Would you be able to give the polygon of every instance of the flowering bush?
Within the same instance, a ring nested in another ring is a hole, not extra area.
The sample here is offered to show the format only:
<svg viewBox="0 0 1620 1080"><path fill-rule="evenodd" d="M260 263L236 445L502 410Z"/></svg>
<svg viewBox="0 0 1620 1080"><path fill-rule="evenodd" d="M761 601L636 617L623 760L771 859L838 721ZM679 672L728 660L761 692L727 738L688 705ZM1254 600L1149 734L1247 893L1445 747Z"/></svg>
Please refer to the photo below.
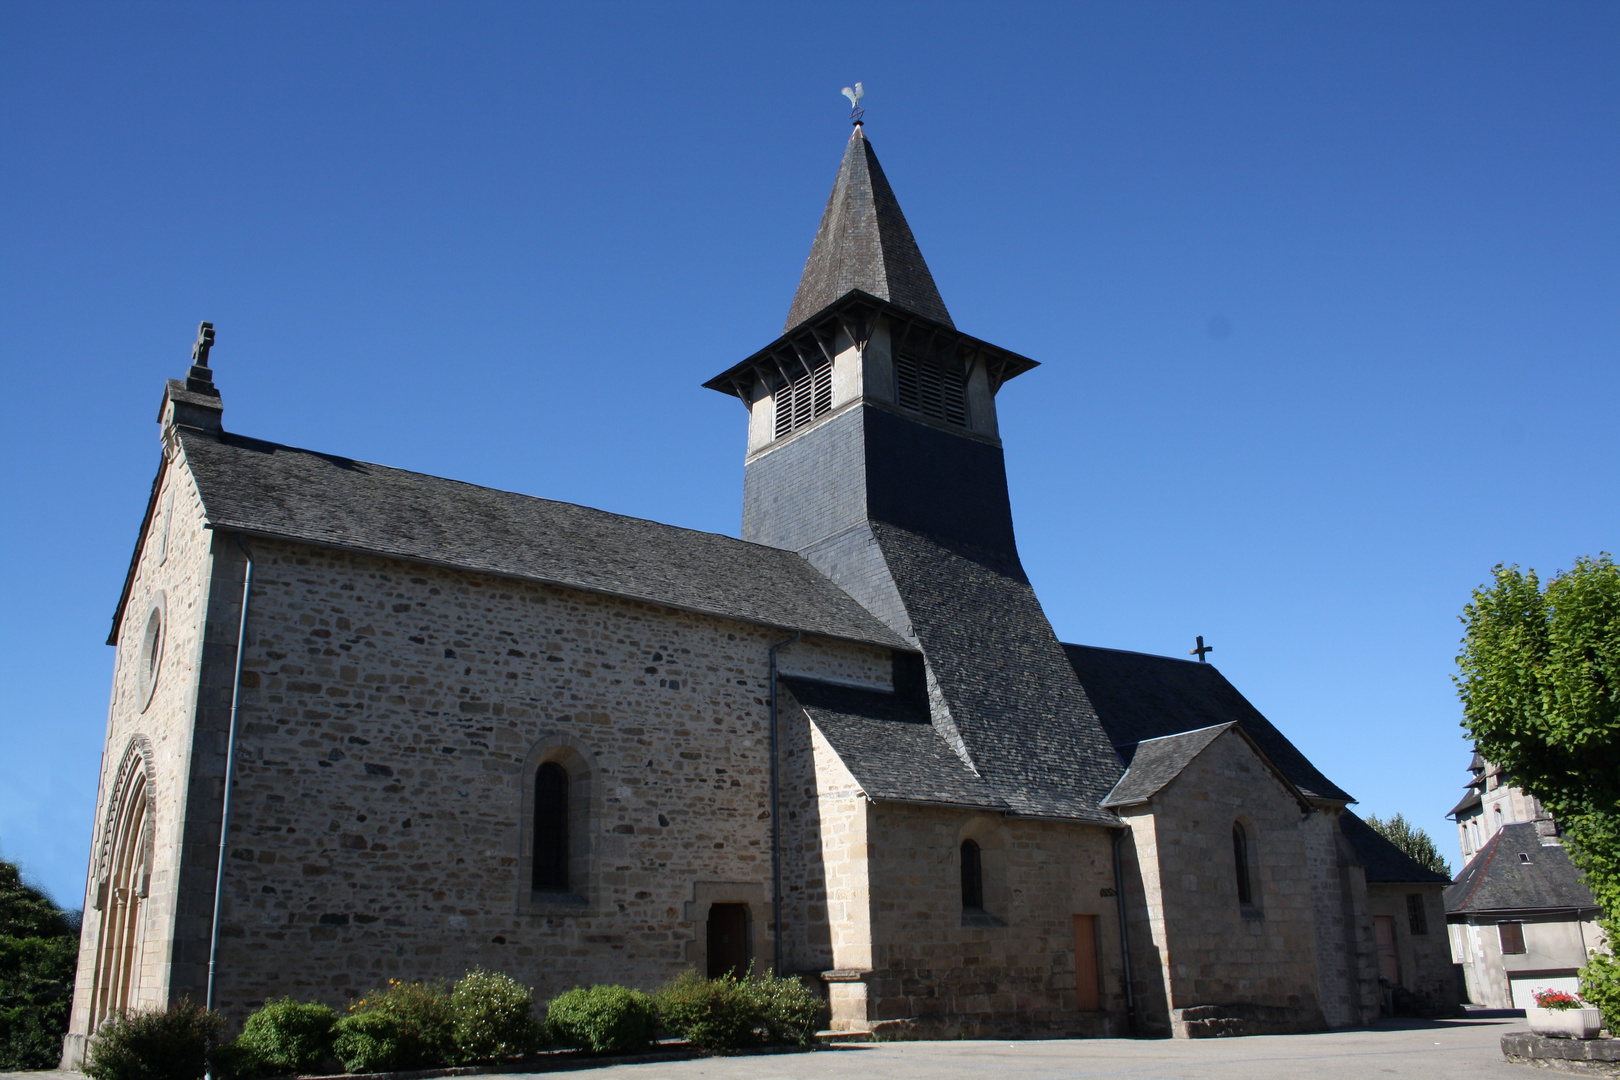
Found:
<svg viewBox="0 0 1620 1080"><path fill-rule="evenodd" d="M449 997L454 1014L454 1037L462 1063L504 1060L525 1055L536 1049L542 1040L541 1024L534 1018L532 992L508 976L479 968L472 970L456 983Z"/></svg>
<svg viewBox="0 0 1620 1080"><path fill-rule="evenodd" d="M337 1021L333 1050L349 1071L402 1069L432 1067L451 1063L457 1055L454 1038L455 1014L445 987L439 983L391 981L386 989L371 992L349 1006L349 1014Z"/></svg>
<svg viewBox="0 0 1620 1080"><path fill-rule="evenodd" d="M1544 1009L1559 1011L1577 1009L1583 1007L1580 998L1563 991L1549 989L1535 992L1533 996L1537 1006Z"/></svg>

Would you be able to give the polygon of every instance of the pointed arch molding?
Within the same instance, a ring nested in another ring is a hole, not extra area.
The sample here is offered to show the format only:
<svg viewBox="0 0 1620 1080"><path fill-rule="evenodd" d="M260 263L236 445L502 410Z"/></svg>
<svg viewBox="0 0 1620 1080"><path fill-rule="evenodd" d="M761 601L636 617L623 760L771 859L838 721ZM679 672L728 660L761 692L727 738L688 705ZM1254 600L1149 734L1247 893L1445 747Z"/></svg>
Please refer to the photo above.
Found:
<svg viewBox="0 0 1620 1080"><path fill-rule="evenodd" d="M153 786L155 755L150 738L137 732L128 742L111 786L109 798L100 822L100 837L96 850L95 890L92 899L93 910L104 910L111 878L119 860L119 842L130 820L131 800L144 800L145 807L139 836L129 838L140 845L137 861L141 869L138 886L143 897L150 877L155 839Z"/></svg>

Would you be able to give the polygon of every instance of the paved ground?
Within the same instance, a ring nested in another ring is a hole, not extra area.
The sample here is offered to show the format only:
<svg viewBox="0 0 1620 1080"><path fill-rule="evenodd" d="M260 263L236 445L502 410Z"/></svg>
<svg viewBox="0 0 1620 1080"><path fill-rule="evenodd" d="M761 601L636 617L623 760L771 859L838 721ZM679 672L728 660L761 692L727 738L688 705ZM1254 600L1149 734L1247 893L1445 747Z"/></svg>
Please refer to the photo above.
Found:
<svg viewBox="0 0 1620 1080"><path fill-rule="evenodd" d="M1533 1080L1545 1074L1503 1061L1498 1042L1503 1033L1525 1027L1522 1017L1447 1021L1387 1021L1371 1029L1320 1034L1189 1041L1082 1040L1003 1042L976 1041L867 1044L809 1053L714 1058L532 1075L587 1080L938 1080L983 1080L987 1077L1016 1077L1020 1080L1383 1080L1388 1077L1418 1080ZM79 1074L0 1073L0 1080L66 1080Z"/></svg>
<svg viewBox="0 0 1620 1080"><path fill-rule="evenodd" d="M1523 1029L1523 1018L1426 1022L1389 1021L1371 1030L1308 1035L1189 1041L1084 1040L1003 1042L933 1042L862 1045L817 1053L708 1059L669 1064L628 1065L572 1075L600 1080L957 1080L1012 1077L1024 1080L1378 1080L1388 1077L1422 1080L1535 1080L1545 1074L1503 1061L1497 1041L1504 1032Z"/></svg>

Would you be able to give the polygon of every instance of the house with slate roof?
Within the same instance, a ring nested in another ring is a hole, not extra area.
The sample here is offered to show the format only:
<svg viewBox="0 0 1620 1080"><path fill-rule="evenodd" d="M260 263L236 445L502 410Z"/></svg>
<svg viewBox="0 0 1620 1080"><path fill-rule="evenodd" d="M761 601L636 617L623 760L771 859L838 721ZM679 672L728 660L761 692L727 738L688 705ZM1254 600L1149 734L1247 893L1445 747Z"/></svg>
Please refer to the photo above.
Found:
<svg viewBox="0 0 1620 1080"><path fill-rule="evenodd" d="M1378 889L1435 890L1346 811L1352 800L1209 664L1059 642L1019 561L996 411L997 393L1036 362L956 329L863 128L855 126L781 336L704 384L737 399L748 415L741 538L714 535L254 439L225 429L204 327L186 379L167 383L160 416L162 457L108 639L117 651L68 1060L110 1014L191 997L240 1018L281 994L340 1005L391 978L454 978L475 965L510 972L546 998L575 985L613 981L650 989L689 967L713 974L756 966L802 976L826 996L832 1027L897 1036L1210 1035L1308 1030L1364 1023L1379 1012ZM1424 963L1408 948L1400 979L1423 983Z"/></svg>
<svg viewBox="0 0 1620 1080"><path fill-rule="evenodd" d="M1452 954L1464 973L1468 1001L1493 1008L1524 1008L1534 1005L1532 994L1548 988L1578 993L1578 972L1592 950L1604 948L1597 904L1564 847L1557 822L1536 799L1514 785L1502 769L1475 752L1469 767L1472 777L1464 797L1453 810L1466 865L1444 896Z"/></svg>

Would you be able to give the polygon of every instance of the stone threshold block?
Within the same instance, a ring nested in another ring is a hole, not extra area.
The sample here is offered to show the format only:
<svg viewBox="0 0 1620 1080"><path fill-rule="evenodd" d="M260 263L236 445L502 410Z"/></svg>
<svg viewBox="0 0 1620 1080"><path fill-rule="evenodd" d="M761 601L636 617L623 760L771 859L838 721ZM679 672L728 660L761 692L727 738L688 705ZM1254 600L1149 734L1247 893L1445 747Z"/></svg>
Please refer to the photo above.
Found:
<svg viewBox="0 0 1620 1080"><path fill-rule="evenodd" d="M1515 1032L1501 1036L1501 1047L1504 1057L1511 1062L1540 1068L1553 1069L1595 1077L1620 1077L1620 1039L1606 1038L1587 1040L1551 1038L1528 1032Z"/></svg>

